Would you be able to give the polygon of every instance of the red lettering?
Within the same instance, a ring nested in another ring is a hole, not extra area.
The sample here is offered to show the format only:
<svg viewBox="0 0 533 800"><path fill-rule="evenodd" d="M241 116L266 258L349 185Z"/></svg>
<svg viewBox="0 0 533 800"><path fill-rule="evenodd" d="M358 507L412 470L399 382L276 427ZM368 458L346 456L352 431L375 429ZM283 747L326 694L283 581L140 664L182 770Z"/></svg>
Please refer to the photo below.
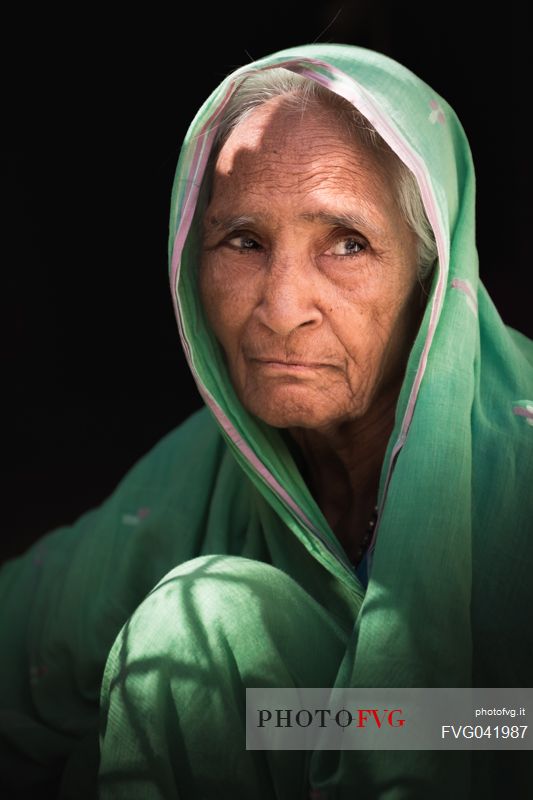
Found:
<svg viewBox="0 0 533 800"><path fill-rule="evenodd" d="M358 709L358 723L356 727L362 728L366 727L366 723L371 712L369 709Z"/></svg>
<svg viewBox="0 0 533 800"><path fill-rule="evenodd" d="M380 719L379 714L377 709L373 709L372 712L374 718L376 722L378 729L380 729L385 718L386 714L386 709L383 713L382 717Z"/></svg>

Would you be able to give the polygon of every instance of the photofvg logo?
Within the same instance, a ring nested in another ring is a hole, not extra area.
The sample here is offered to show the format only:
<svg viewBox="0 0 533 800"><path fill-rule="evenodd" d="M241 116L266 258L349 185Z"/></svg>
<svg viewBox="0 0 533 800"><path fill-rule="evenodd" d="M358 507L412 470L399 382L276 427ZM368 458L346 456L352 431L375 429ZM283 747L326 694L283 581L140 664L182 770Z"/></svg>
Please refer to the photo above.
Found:
<svg viewBox="0 0 533 800"><path fill-rule="evenodd" d="M409 719L402 705L389 696L384 703L371 698L352 698L346 696L346 690L322 689L297 689L265 690L247 690L247 748L252 749L338 749L363 746L373 750L376 746L376 739L389 741L390 747L402 737Z"/></svg>
<svg viewBox="0 0 533 800"><path fill-rule="evenodd" d="M317 723L319 728L324 728L331 724L344 728L353 725L358 728L365 728L369 725L374 725L379 729L387 725L391 728L403 727L405 721L402 709L398 708L392 710L375 708L350 710L343 707L336 711L329 708L313 709L303 708L297 709L282 709L278 708L273 710L267 709L258 709L258 728L263 728L269 724L277 728L288 728L296 726L306 728Z"/></svg>
<svg viewBox="0 0 533 800"><path fill-rule="evenodd" d="M533 709L533 689L438 688L430 689L381 688L371 689L256 688L246 690L246 719L247 749L276 750L404 749L415 750L468 749L533 749L533 738L530 734L527 712L528 708ZM513 719L512 725L505 721L505 717Z"/></svg>

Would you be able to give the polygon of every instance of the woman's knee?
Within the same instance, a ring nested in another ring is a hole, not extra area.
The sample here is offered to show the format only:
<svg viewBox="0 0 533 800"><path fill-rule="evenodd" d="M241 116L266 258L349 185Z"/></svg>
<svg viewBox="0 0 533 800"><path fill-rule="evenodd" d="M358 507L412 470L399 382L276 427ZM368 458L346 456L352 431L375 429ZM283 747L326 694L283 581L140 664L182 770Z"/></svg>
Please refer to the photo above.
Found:
<svg viewBox="0 0 533 800"><path fill-rule="evenodd" d="M322 607L285 572L266 563L238 556L208 555L187 561L167 573L144 600L124 627L112 648L106 672L121 673L125 663L136 663L138 670L155 660L169 660L173 669L185 673L192 667L209 669L211 673L227 667L229 659L239 664L241 677L251 685L269 685L258 681L278 680L291 674L296 682L311 680L300 685L317 685L321 664L334 665L340 660L346 644L345 633ZM314 654L315 661L309 658L309 652Z"/></svg>
<svg viewBox="0 0 533 800"><path fill-rule="evenodd" d="M268 785L271 769L265 760L246 751L244 725L247 687L332 686L345 646L345 638L325 610L283 571L264 563L241 557L211 555L189 560L167 574L144 600L121 631L110 652L102 684L101 785L113 788L115 779L130 792L130 784L140 787L164 781L156 797L174 796L171 784L179 773L180 786L207 785L209 775L223 775L230 786L229 764L252 785ZM296 782L303 778L303 765L290 759Z"/></svg>

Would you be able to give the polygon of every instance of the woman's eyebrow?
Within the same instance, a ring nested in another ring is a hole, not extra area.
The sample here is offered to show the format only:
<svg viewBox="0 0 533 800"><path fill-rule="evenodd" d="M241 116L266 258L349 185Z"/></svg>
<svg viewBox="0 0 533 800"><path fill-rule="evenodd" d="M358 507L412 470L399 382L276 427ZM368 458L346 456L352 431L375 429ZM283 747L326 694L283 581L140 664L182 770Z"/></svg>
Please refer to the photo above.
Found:
<svg viewBox="0 0 533 800"><path fill-rule="evenodd" d="M229 231L241 226L252 225L257 219L257 215L237 215L233 216L220 217L212 216L206 219L206 226L211 229L215 228L218 230Z"/></svg>
<svg viewBox="0 0 533 800"><path fill-rule="evenodd" d="M322 211L316 212L304 212L299 215L300 218L310 222L314 222L318 221L333 227L356 228L365 228L377 235L383 235L384 231L380 228L366 216L358 213L345 213L339 214Z"/></svg>
<svg viewBox="0 0 533 800"><path fill-rule="evenodd" d="M333 227L354 228L364 228L372 232L376 235L384 235L384 231L380 228L365 215L358 213L343 213L339 214L323 211L315 212L301 212L297 218L310 222L319 222ZM206 219L206 227L212 230L230 231L240 227L250 226L268 218L272 215L263 213L245 215L211 216Z"/></svg>

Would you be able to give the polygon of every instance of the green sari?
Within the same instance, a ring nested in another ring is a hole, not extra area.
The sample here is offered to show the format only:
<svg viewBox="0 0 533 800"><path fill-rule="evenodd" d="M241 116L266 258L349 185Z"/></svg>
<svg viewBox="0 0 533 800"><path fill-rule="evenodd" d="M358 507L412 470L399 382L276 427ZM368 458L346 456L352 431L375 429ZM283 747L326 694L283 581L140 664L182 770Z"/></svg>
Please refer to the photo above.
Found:
<svg viewBox="0 0 533 800"><path fill-rule="evenodd" d="M184 140L172 192L169 238L170 283L181 339L206 407L172 432L133 468L106 502L70 526L51 533L0 571L1 664L0 669L0 770L12 797L39 796L125 798L361 798L498 797L504 790L520 798L533 783L532 753L400 751L327 751L282 753L245 751L243 711L247 686L452 687L527 687L533 675L533 490L533 343L503 323L479 277L475 233L475 175L469 146L461 124L447 102L410 71L384 55L358 47L317 44L280 52L239 69L223 81L198 112ZM353 102L415 174L438 247L438 263L422 324L412 347L380 478L378 522L368 555L368 587L359 578L308 489L281 432L250 416L236 398L219 346L206 323L196 287L199 239L197 201L217 122L232 91L251 71L280 65L319 82Z"/></svg>

